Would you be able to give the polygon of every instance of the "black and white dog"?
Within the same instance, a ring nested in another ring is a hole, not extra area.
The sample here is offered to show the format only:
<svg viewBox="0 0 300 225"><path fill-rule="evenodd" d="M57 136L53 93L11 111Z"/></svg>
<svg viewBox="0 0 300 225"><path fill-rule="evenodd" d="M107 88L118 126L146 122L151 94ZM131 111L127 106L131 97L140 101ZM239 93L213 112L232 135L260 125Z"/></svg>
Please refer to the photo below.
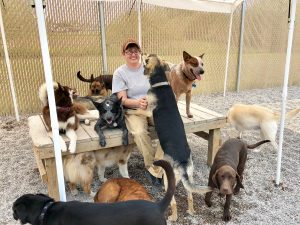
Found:
<svg viewBox="0 0 300 225"><path fill-rule="evenodd" d="M56 202L51 198L42 194L26 194L18 198L13 204L12 210L14 219L20 221L22 225L28 223L34 225L106 225L166 225L165 213L175 191L175 179L173 170L169 163L163 160L154 162L154 165L162 167L166 173L169 185L167 192L162 200L154 202L143 200L135 200L113 203L96 203L72 201L68 202Z"/></svg>
<svg viewBox="0 0 300 225"><path fill-rule="evenodd" d="M93 101L93 103L99 112L99 118L94 128L97 133L98 133L99 137L99 143L102 147L106 147L106 142L105 137L103 133L103 130L107 128L121 128L123 132L122 138L122 142L124 146L128 145L128 131L126 126L123 107L121 103L122 103L122 99L118 99L117 95L113 94L102 102L100 103Z"/></svg>
<svg viewBox="0 0 300 225"><path fill-rule="evenodd" d="M162 60L161 60L154 54L146 56L144 67L145 67L144 74L150 76L149 79L151 86L149 95L155 95L156 99L156 106L153 111L153 117L156 131L162 148L164 152L164 159L170 162L174 170L176 179L176 185L181 180L188 194L188 213L192 214L194 213L192 192L201 193L205 193L212 190L206 186L197 186L193 184L193 163L191 155L191 151L188 144L182 120L179 112L174 94L171 87L168 82L166 75L167 67ZM177 208L174 196L171 202L172 215L168 218L173 221L177 220Z"/></svg>

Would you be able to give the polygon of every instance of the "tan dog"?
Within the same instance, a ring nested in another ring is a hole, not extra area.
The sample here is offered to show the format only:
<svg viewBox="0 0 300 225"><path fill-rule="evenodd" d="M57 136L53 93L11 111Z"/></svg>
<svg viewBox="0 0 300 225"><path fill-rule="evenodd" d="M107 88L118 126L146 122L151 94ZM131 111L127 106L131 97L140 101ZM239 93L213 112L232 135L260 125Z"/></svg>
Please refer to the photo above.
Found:
<svg viewBox="0 0 300 225"><path fill-rule="evenodd" d="M84 152L86 153L81 153L77 154L67 155L63 157L63 166L65 181L69 183L69 187L72 194L75 195L79 192L76 188L77 183L78 184L82 187L84 192L88 194L93 195L91 191L91 185L93 178L93 173L96 163L96 161L95 156L93 152Z"/></svg>
<svg viewBox="0 0 300 225"><path fill-rule="evenodd" d="M127 178L113 178L115 179L110 179L103 184L96 194L94 198L94 202L106 203L110 203L126 201L133 200L145 200L152 201L151 197L143 186L135 180Z"/></svg>
<svg viewBox="0 0 300 225"><path fill-rule="evenodd" d="M88 96L101 96L106 97L111 95L112 85L112 75L102 75L95 78L94 77L92 73L90 79L87 79L82 76L79 70L77 73L77 78L82 81L90 83L89 92L88 91Z"/></svg>
<svg viewBox="0 0 300 225"><path fill-rule="evenodd" d="M242 133L244 130L259 129L261 132L261 138L264 139L270 140L274 148L277 149L278 147L277 142L276 144L277 123L281 115L269 109L261 106L256 105L234 104L229 110L227 115L228 121L233 127L240 132L240 138L242 137ZM288 112L285 117L286 119L290 119L295 116L300 112L300 108L297 108Z"/></svg>
<svg viewBox="0 0 300 225"><path fill-rule="evenodd" d="M122 146L122 147L106 149L102 149L98 151L95 151L96 161L98 172L99 180L103 182L107 180L104 176L105 170L106 167L110 167L115 165L118 164L119 170L120 173L122 177L129 178L127 164L130 157L130 155L132 151L132 147L130 146Z"/></svg>
<svg viewBox="0 0 300 225"><path fill-rule="evenodd" d="M196 79L201 81L201 75L205 74L204 73L203 64L202 58L203 59L204 54L201 55L197 57L192 56L188 53L184 51L183 52L183 62L177 65L172 66L169 75L167 75L168 80L176 97L176 99L177 103L179 98L182 94L186 93L186 113L189 118L191 118L194 116L190 113L190 109L191 95L192 85Z"/></svg>

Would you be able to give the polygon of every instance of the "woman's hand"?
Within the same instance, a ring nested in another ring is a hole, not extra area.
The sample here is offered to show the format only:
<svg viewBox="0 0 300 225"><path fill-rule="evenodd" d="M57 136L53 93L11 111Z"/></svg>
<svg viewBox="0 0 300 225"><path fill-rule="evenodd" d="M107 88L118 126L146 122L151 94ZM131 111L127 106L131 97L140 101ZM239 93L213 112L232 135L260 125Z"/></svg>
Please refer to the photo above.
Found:
<svg viewBox="0 0 300 225"><path fill-rule="evenodd" d="M145 98L138 99L139 108L145 110L147 109L148 103L146 98L144 97Z"/></svg>

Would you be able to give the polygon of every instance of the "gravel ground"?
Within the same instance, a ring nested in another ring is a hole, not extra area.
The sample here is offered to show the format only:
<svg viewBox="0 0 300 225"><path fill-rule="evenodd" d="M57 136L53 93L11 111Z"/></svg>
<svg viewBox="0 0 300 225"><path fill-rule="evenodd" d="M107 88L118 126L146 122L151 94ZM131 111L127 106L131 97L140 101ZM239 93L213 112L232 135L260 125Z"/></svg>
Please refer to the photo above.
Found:
<svg viewBox="0 0 300 225"><path fill-rule="evenodd" d="M299 196L300 176L299 166L300 162L300 114L293 119L286 121L286 128L284 134L282 165L282 186L276 188L273 182L276 172L276 153L271 144L262 145L260 153L249 152L243 181L245 188L238 195L233 197L231 206L232 220L228 224L300 224L300 200ZM35 165L31 141L27 124L27 116L23 116L19 123L15 121L13 117L0 117L0 151L1 155L0 174L0 225L9 225L18 224L12 217L12 202L24 193L47 193L46 185L42 183ZM234 103L259 104L280 112L281 102L281 88L272 89L257 89L238 93L228 92L225 98L220 94L201 95L193 96L192 101L225 115L227 111ZM167 223L171 225L224 224L221 220L225 198L219 198L215 192L212 199L213 205L210 209L204 204L204 196L194 193L194 204L197 215L191 216L186 213L187 207L187 196L182 184L178 184L175 195L178 205L178 214L179 218L176 223ZM207 142L190 133L188 140L192 151L195 168L194 181L199 184L207 184L209 168L206 164L207 150ZM157 200L163 196L163 191L159 188L152 186L143 174L143 160L138 151L134 151L129 161L129 173L132 178L140 181ZM289 88L288 95L287 110L300 106L300 86L293 86ZM249 143L256 143L259 139L259 131L247 131L243 137ZM69 190L66 191L68 200L92 201L91 197L84 194L81 190L76 197L71 196ZM232 128L227 127L222 130L222 137L223 141L231 137L236 137L238 133ZM106 170L106 177L119 177L118 169L114 167ZM100 183L96 176L92 186L93 192L98 190Z"/></svg>

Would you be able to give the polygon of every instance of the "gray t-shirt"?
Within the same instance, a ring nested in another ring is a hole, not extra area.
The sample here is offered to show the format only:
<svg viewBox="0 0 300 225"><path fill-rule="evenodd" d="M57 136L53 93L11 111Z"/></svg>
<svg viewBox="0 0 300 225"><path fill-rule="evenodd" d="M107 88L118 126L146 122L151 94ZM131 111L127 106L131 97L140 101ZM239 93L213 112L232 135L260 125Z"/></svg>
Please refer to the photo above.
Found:
<svg viewBox="0 0 300 225"><path fill-rule="evenodd" d="M142 73L144 73L144 69L143 65L136 69L132 69L130 68L125 64L115 70L114 75L113 73L112 93L115 93L126 90L127 92L127 97L133 99L139 99L146 96L147 93L150 87L150 85L149 81L145 75Z"/></svg>

